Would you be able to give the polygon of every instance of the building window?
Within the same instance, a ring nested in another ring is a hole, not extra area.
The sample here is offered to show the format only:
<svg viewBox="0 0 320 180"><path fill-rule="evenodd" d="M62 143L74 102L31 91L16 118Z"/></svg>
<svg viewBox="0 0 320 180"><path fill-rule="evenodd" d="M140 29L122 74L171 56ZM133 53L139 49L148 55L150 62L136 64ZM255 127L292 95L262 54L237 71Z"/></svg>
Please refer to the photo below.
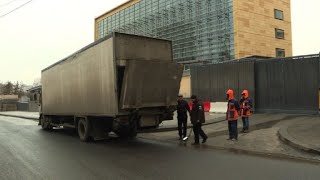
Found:
<svg viewBox="0 0 320 180"><path fill-rule="evenodd" d="M277 48L276 49L276 57L285 57L285 49Z"/></svg>
<svg viewBox="0 0 320 180"><path fill-rule="evenodd" d="M284 30L280 29L277 29L276 27L275 32L275 37L278 39L284 39Z"/></svg>
<svg viewBox="0 0 320 180"><path fill-rule="evenodd" d="M276 9L274 11L275 19L283 20L284 18L283 11Z"/></svg>

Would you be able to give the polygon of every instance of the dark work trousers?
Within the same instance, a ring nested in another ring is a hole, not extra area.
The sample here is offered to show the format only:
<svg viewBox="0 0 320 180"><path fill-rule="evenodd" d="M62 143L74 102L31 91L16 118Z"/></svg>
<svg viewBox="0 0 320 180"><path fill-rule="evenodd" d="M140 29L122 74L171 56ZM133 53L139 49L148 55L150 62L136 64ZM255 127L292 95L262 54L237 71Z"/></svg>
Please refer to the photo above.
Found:
<svg viewBox="0 0 320 180"><path fill-rule="evenodd" d="M182 137L186 137L187 131L187 116L179 116L178 119L178 126L179 136Z"/></svg>
<svg viewBox="0 0 320 180"><path fill-rule="evenodd" d="M207 136L202 129L202 124L200 123L195 123L197 124L193 124L193 128L194 134L195 143L199 143L199 134L202 138L203 139L207 139Z"/></svg>
<svg viewBox="0 0 320 180"><path fill-rule="evenodd" d="M243 126L243 130L249 130L249 117L242 117Z"/></svg>
<svg viewBox="0 0 320 180"><path fill-rule="evenodd" d="M232 120L234 121L228 121L229 137L231 139L238 139L238 131L237 127L238 121L236 120Z"/></svg>

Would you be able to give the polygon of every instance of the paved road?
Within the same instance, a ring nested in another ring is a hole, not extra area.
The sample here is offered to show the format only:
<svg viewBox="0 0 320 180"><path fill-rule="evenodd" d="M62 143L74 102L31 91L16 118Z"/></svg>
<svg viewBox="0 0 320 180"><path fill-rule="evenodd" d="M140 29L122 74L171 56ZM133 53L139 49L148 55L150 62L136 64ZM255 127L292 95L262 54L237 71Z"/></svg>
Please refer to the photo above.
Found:
<svg viewBox="0 0 320 180"><path fill-rule="evenodd" d="M0 116L0 179L10 180L13 179L89 179L161 179L206 179L210 180L215 179L235 179L240 180L261 179L309 179L319 179L320 175L320 165L290 161L261 158L208 149L209 148L190 148L179 145L165 144L153 141L149 141L137 138L136 140L126 140L112 139L107 141L95 143L84 143L80 142L75 134L69 131L61 130L56 130L53 132L46 132L41 130L34 121L16 118L6 117Z"/></svg>

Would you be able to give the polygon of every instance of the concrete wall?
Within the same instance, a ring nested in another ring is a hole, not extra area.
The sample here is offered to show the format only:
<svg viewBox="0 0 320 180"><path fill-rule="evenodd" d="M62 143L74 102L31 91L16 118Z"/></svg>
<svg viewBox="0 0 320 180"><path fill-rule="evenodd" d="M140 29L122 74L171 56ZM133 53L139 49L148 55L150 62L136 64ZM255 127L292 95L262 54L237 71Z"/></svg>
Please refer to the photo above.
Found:
<svg viewBox="0 0 320 180"><path fill-rule="evenodd" d="M191 76L189 75L185 75L187 76L183 76L181 81L179 94L181 94L184 96L182 97L189 98L191 97Z"/></svg>
<svg viewBox="0 0 320 180"><path fill-rule="evenodd" d="M17 111L17 103L15 102L3 102L5 103L1 102L0 105L0 111Z"/></svg>
<svg viewBox="0 0 320 180"><path fill-rule="evenodd" d="M30 101L28 105L30 106L28 108L29 112L39 112L40 108L39 103L38 102Z"/></svg>
<svg viewBox="0 0 320 180"><path fill-rule="evenodd" d="M29 111L29 103L24 102L22 103L23 102L18 102L17 105L17 111Z"/></svg>
<svg viewBox="0 0 320 180"><path fill-rule="evenodd" d="M291 20L290 0L234 0L234 16L235 48L235 57L236 59L254 55L266 56L271 57L276 57L276 48L285 49L285 53L286 57L292 56L292 43ZM279 39L275 38L275 28L284 30L285 34L285 39ZM274 9L282 10L284 14L284 20L275 19L274 14Z"/></svg>
<svg viewBox="0 0 320 180"><path fill-rule="evenodd" d="M0 100L14 100L18 101L19 97L18 99L18 95L0 95Z"/></svg>

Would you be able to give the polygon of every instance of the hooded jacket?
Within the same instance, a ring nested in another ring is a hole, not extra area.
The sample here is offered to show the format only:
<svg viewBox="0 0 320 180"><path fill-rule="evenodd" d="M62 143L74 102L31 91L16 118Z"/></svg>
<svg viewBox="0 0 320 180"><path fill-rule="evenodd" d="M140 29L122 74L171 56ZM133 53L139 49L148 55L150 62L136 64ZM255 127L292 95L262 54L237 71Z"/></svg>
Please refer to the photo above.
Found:
<svg viewBox="0 0 320 180"><path fill-rule="evenodd" d="M187 119L188 115L187 117L187 112L191 113L190 112L190 108L189 105L186 101L182 99L183 100L178 100L177 103L177 112L178 118L183 118Z"/></svg>
<svg viewBox="0 0 320 180"><path fill-rule="evenodd" d="M190 114L191 118L190 119L192 124L196 124L199 119L200 123L205 123L205 115L204 110L203 103L197 99L193 101L192 108Z"/></svg>
<svg viewBox="0 0 320 180"><path fill-rule="evenodd" d="M240 115L243 117L249 117L250 115L250 111L253 106L253 103L251 99L249 98L249 94L248 90L244 90L242 93L243 96L240 101L240 109L241 107Z"/></svg>

